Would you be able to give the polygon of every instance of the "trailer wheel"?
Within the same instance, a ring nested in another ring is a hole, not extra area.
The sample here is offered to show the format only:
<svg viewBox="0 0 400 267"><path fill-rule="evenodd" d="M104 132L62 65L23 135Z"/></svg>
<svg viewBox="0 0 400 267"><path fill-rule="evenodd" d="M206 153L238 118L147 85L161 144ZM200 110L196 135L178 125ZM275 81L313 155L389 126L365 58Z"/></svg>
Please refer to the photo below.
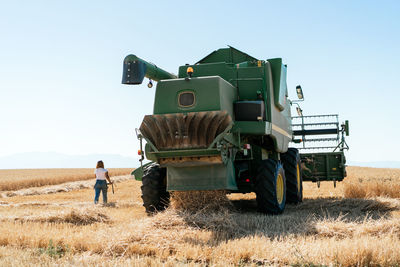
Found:
<svg viewBox="0 0 400 267"><path fill-rule="evenodd" d="M286 178L286 192L287 190L286 197L287 203L292 203L296 204L303 201L303 196L302 173L301 167L301 163L299 151L295 148L289 148L287 152L281 155L281 158L285 172Z"/></svg>
<svg viewBox="0 0 400 267"><path fill-rule="evenodd" d="M149 165L144 171L144 174L142 180L142 184L141 188L142 192L143 205L149 214L164 210L169 204L169 194L166 190L166 168L161 168L158 164L154 163Z"/></svg>
<svg viewBox="0 0 400 267"><path fill-rule="evenodd" d="M268 214L280 214L284 211L286 200L286 188L285 173L283 167L281 163L271 159L267 159L262 161L261 166L259 167L255 185L256 200L258 205L258 210L263 213Z"/></svg>

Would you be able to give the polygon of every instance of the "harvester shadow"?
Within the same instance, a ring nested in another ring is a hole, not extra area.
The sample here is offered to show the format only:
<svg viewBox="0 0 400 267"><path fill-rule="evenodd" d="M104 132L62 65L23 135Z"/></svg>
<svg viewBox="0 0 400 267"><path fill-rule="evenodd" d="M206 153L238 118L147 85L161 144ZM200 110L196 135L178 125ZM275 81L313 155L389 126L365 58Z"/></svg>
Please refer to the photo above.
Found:
<svg viewBox="0 0 400 267"><path fill-rule="evenodd" d="M317 223L327 220L331 222L360 223L366 220L377 220L390 217L390 212L400 208L391 204L372 199L353 199L335 198L330 198L306 199L301 203L296 205L287 205L284 213L280 215L265 215L257 212L257 205L255 199L237 200L232 200L233 208L216 212L198 213L182 213L181 215L187 224L205 230L211 231L211 237L208 241L204 241L204 245L213 246L223 242L240 238L256 236L272 239L279 237L298 235L306 236L319 234L316 228ZM199 245L200 241L194 238L186 238L185 241L189 243Z"/></svg>
<svg viewBox="0 0 400 267"><path fill-rule="evenodd" d="M284 214L279 216L287 215L288 216L294 215L298 216L300 212L302 217L312 217L318 219L328 218L331 219L336 219L340 218L350 222L360 222L364 221L366 217L369 219L375 220L389 217L391 211L397 210L400 208L387 202L383 202L373 199L351 199L336 197L330 197L326 198L306 199L301 203L297 204L287 204ZM239 213L245 214L246 213L253 213L257 212L257 204L254 198L249 200L232 200L231 202Z"/></svg>

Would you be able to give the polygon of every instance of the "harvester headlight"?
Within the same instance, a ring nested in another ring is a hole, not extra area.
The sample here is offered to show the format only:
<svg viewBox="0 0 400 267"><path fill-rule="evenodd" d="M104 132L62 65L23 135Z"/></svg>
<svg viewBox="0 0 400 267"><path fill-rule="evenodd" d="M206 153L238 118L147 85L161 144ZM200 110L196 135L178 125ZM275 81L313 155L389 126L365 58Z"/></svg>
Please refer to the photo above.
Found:
<svg viewBox="0 0 400 267"><path fill-rule="evenodd" d="M153 86L152 80L149 80L149 82L147 86L148 88L152 88Z"/></svg>

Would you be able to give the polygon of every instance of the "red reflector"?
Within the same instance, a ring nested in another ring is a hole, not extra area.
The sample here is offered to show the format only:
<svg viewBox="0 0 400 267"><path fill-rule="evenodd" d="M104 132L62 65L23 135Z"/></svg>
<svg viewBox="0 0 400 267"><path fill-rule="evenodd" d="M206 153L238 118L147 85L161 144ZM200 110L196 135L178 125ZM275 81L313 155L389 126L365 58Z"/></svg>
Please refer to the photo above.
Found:
<svg viewBox="0 0 400 267"><path fill-rule="evenodd" d="M244 181L249 182L250 182L250 178L249 180L248 178Z"/></svg>

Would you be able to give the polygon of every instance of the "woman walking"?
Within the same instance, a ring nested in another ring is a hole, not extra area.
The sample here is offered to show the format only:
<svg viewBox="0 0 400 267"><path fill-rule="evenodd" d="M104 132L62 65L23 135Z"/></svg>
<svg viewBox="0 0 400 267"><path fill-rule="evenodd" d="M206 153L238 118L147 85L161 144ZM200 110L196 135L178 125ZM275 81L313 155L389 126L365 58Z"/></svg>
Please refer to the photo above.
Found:
<svg viewBox="0 0 400 267"><path fill-rule="evenodd" d="M104 164L103 161L98 161L97 163L95 172L96 182L94 186L95 192L95 196L94 203L97 204L99 199L100 194L100 190L102 192L103 196L103 203L106 204L107 202L107 181L111 184L112 182L108 174L108 170L104 168Z"/></svg>

